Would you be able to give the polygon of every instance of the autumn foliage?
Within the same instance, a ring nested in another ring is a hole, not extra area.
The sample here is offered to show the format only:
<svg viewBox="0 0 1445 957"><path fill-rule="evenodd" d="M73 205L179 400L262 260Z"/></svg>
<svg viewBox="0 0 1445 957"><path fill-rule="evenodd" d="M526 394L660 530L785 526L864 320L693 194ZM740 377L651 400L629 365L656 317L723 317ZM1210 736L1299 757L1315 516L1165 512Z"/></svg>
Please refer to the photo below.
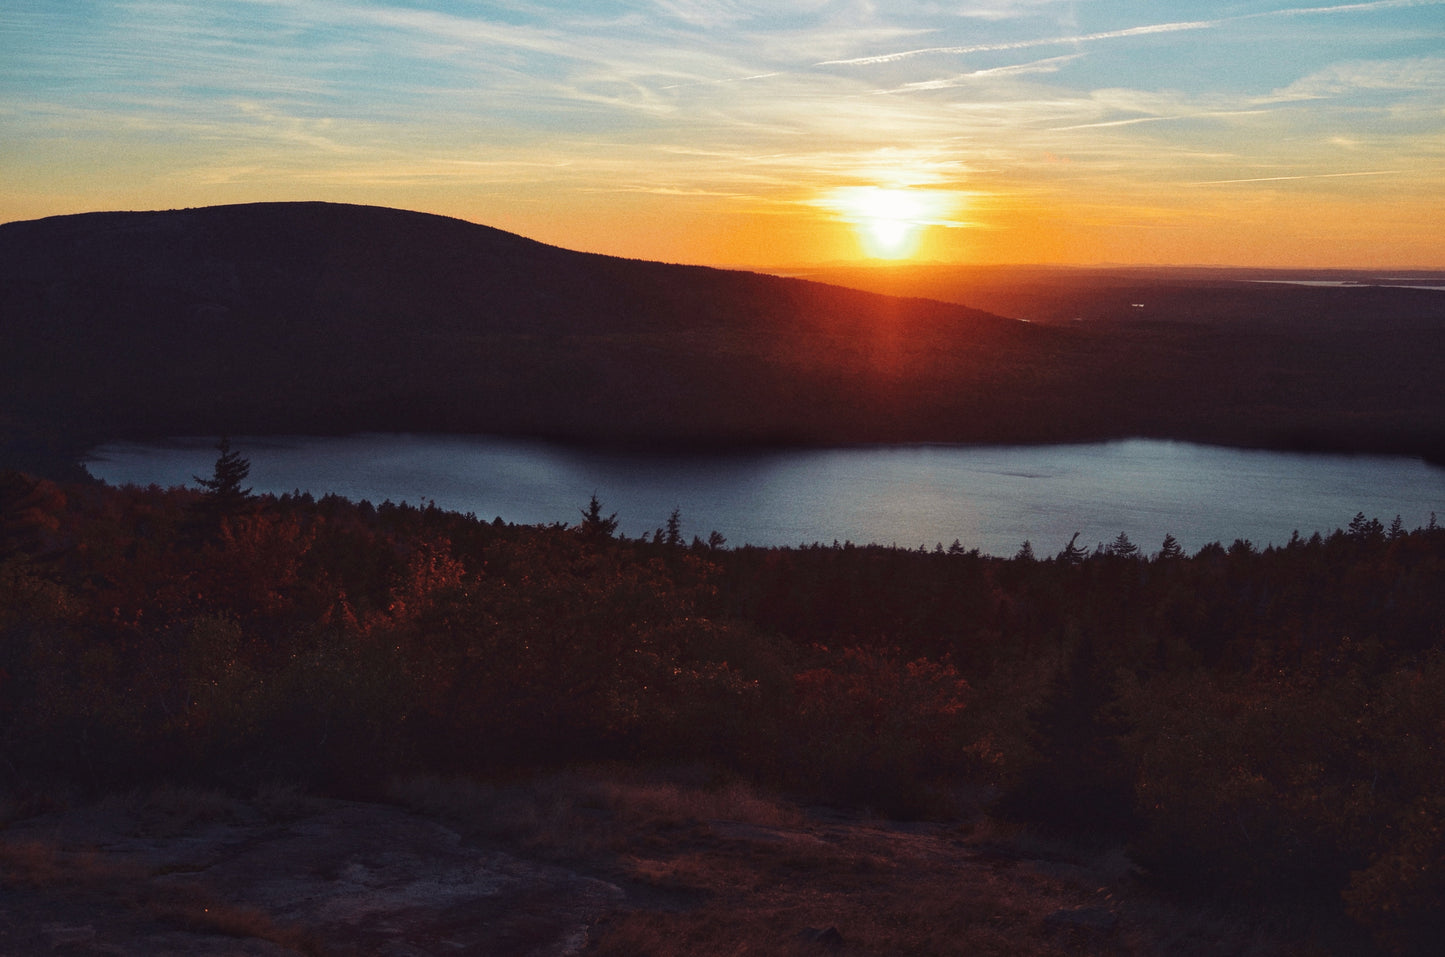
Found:
<svg viewBox="0 0 1445 957"><path fill-rule="evenodd" d="M616 538L613 529L515 526L436 509L302 496L258 497L196 529L199 491L57 485L10 472L0 477L0 768L16 788L58 785L100 790L165 779L247 787L283 779L338 793L368 794L404 773L486 774L593 760L711 764L814 800L850 803L902 815L950 814L960 793L989 794L992 812L1087 840L1120 842L1155 885L1232 904L1338 915L1403 953L1440 939L1445 887L1445 529L1389 527L1359 515L1346 529L1262 551L1245 542L1149 555L1122 546L1001 560L962 550L909 551L879 547L735 548Z"/></svg>

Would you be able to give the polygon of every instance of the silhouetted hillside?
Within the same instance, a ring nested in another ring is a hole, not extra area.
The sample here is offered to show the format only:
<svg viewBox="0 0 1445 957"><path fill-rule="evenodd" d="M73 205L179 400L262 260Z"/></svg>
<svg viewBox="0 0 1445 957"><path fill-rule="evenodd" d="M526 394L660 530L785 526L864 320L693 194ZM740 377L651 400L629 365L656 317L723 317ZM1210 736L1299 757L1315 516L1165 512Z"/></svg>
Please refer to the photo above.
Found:
<svg viewBox="0 0 1445 957"><path fill-rule="evenodd" d="M14 458L105 438L194 433L291 433L387 430L491 432L609 443L843 443L885 441L1032 442L1149 435L1243 444L1428 452L1445 432L1445 388L1433 368L1445 327L1445 295L1374 289L1376 328L1353 323L1242 322L1232 329L1192 320L1052 325L1022 322L939 301L891 297L803 280L627 260L568 251L455 219L388 209L316 203L275 203L161 212L83 214L0 226L0 425ZM1274 319L1314 307L1319 291L1265 286ZM1168 286L1174 302L1198 302L1197 287ZM1233 292L1241 310L1257 301Z"/></svg>

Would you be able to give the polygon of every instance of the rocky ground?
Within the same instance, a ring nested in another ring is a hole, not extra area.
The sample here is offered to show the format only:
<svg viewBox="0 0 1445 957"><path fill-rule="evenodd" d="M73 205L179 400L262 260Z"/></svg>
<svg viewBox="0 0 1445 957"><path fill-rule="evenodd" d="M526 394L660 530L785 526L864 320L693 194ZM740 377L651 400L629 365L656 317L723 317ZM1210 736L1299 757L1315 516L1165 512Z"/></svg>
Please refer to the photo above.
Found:
<svg viewBox="0 0 1445 957"><path fill-rule="evenodd" d="M626 900L619 887L557 866L463 841L455 830L395 806L310 800L284 811L213 799L186 797L177 803L113 800L78 810L48 814L13 825L2 836L7 890L0 908L0 953L154 955L386 954L407 957L436 954L560 955L580 952L592 924Z"/></svg>
<svg viewBox="0 0 1445 957"><path fill-rule="evenodd" d="M900 823L788 804L733 785L567 775L503 786L417 780L397 787L386 804L317 799L280 787L240 800L213 792L163 788L30 814L11 807L0 841L0 955L334 955L548 957L576 954L1312 954L1260 929L1163 904L1139 891L1128 858L1117 850L1073 853L985 823Z"/></svg>

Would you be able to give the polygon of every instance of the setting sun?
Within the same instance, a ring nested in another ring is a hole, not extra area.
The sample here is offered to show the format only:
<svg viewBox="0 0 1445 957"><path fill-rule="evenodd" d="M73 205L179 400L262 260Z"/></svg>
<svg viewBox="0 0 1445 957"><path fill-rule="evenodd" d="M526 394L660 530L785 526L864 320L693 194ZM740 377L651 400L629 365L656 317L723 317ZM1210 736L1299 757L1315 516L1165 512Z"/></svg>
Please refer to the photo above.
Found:
<svg viewBox="0 0 1445 957"><path fill-rule="evenodd" d="M465 219L561 247L618 256L752 269L869 258L957 263L1100 263L1439 268L1445 261L1445 169L1437 158L1445 90L1438 29L1445 0L1245 0L1232 4L977 0L960 4L570 3L548 0L493 5L452 0L314 4L297 0L84 4L13 0L0 12L0 223L99 209L160 209L271 201L328 201L424 211Z"/></svg>
<svg viewBox="0 0 1445 957"><path fill-rule="evenodd" d="M826 194L816 205L832 211L855 228L867 257L882 259L903 259L917 253L925 228L932 226L951 227L961 225L948 219L958 204L957 194L935 189L863 186L837 188Z"/></svg>

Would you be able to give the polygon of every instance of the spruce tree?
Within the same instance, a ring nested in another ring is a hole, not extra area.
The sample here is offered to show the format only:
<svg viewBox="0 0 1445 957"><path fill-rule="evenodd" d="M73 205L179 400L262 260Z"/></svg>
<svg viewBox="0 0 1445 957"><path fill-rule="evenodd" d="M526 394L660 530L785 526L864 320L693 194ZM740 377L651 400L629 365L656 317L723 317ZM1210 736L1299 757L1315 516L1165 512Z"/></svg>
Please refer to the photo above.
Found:
<svg viewBox="0 0 1445 957"><path fill-rule="evenodd" d="M1181 546L1171 533L1166 533L1158 558L1165 560L1176 560L1184 557L1184 552Z"/></svg>
<svg viewBox="0 0 1445 957"><path fill-rule="evenodd" d="M589 542L595 542L611 538L618 527L617 513L613 513L609 516L603 518L599 501L595 493L591 497L588 509L582 511L583 522L580 526L583 539Z"/></svg>
<svg viewBox="0 0 1445 957"><path fill-rule="evenodd" d="M1096 656L1092 639L1084 637L1071 650L1042 701L1029 713L1030 733L1037 755L1015 786L1001 798L998 806L1003 812L1070 833L1096 838L1128 834L1134 822L1134 791L1121 744L1129 730L1121 712L1118 695L1107 663Z"/></svg>
<svg viewBox="0 0 1445 957"><path fill-rule="evenodd" d="M194 480L203 488L204 494L198 508L204 517L213 521L225 516L237 514L244 509L252 491L250 487L243 488L242 484L249 475L250 465L248 460L232 449L228 437L222 437L217 447L219 454L214 466L212 478L193 476Z"/></svg>
<svg viewBox="0 0 1445 957"><path fill-rule="evenodd" d="M1139 556L1139 548L1130 540L1125 532L1121 531L1117 537L1107 546L1106 552L1113 556L1123 558L1134 558Z"/></svg>

